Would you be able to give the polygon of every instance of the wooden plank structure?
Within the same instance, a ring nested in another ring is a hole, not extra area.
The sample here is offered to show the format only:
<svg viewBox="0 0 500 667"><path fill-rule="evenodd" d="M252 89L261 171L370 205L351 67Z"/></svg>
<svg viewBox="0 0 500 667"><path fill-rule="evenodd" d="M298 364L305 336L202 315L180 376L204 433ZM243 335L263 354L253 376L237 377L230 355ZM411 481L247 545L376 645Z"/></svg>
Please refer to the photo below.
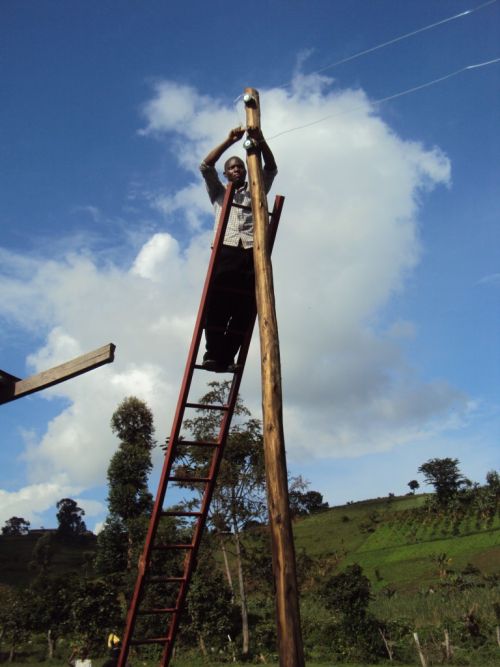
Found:
<svg viewBox="0 0 500 667"><path fill-rule="evenodd" d="M264 187L260 151L256 140L248 139L245 143L254 226L254 241L253 245L257 307L261 352L263 427L268 506L276 596L277 633L280 667L305 667L301 629L294 543L289 504L286 459L283 426L281 373L278 330L275 303L272 269L267 231L268 210ZM244 98L246 109L247 131L260 130L260 104L258 91L252 88L246 88Z"/></svg>
<svg viewBox="0 0 500 667"><path fill-rule="evenodd" d="M39 391L87 372L108 363L113 363L115 346L112 342L97 349L50 369L24 379L19 378L4 371L0 371L0 404L6 403Z"/></svg>

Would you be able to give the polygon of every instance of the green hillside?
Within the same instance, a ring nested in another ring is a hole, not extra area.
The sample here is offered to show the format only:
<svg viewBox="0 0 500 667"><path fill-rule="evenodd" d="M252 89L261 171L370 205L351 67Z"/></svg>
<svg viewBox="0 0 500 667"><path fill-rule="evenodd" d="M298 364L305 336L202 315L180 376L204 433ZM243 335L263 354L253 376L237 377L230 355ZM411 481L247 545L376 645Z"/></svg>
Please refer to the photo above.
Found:
<svg viewBox="0 0 500 667"><path fill-rule="evenodd" d="M380 627L402 664L415 664L416 658L413 633L417 632L430 664L441 664L444 632L448 632L455 654L454 663L477 667L498 664L496 629L500 622L500 517L498 511L479 512L475 505L447 511L428 507L429 495L410 495L351 503L297 519L294 528L301 594L301 614L305 649L311 661L323 662L331 654L334 640L336 660L344 656L341 618L325 602L325 582L357 563L369 581L369 613L376 623L376 633L370 642L378 642L380 659ZM53 531L33 531L25 536L0 537L0 588L9 587L23 588L44 568L51 577L75 571L89 584L93 581L92 557L96 550L96 537L91 534L63 540ZM270 595L270 557L266 528L257 526L244 531L241 537L247 560L246 581L250 616L254 619L253 636L266 638L272 632L274 611ZM222 571L224 566L218 542L208 536L207 543L215 548L214 555ZM235 582L237 578L236 560L228 542L229 565ZM346 638L345 651L352 651L352 633ZM39 636L40 656L45 654L45 638Z"/></svg>
<svg viewBox="0 0 500 667"><path fill-rule="evenodd" d="M303 550L310 556L320 557L341 568L356 562L370 579L375 590L390 586L395 589L408 592L420 590L436 581L437 566L433 559L440 554L446 554L449 569L461 570L470 563L486 574L498 573L500 569L500 518L498 514L492 518L482 519L471 513L458 520L445 513L439 516L414 511L425 506L426 495L370 500L333 508L324 512L297 521L294 527L297 550Z"/></svg>
<svg viewBox="0 0 500 667"><path fill-rule="evenodd" d="M462 570L470 563L486 574L498 573L500 568L500 515L484 521L471 514L456 522L448 515L421 517L413 511L424 506L427 496L421 495L369 500L336 507L323 512L299 519L293 524L297 552L323 560L333 568L343 568L353 563L359 563L371 581L375 591L389 586L399 591L417 591L435 582L437 571L433 557L439 554L446 554L450 569ZM45 533L32 530L27 536L0 536L0 584L25 586L33 575L30 566L36 544ZM50 570L54 575L82 571L89 553L96 552L96 537L89 533L73 541L60 540L53 534L51 545Z"/></svg>
<svg viewBox="0 0 500 667"><path fill-rule="evenodd" d="M86 564L86 554L95 552L96 546L96 536L90 533L71 540L58 538L55 531L48 531L36 530L26 535L12 536L0 536L0 584L19 587L28 585L37 570L31 564L34 559L34 552L41 539L50 539L50 552L48 556L48 563L51 573L60 575L72 572L81 573Z"/></svg>

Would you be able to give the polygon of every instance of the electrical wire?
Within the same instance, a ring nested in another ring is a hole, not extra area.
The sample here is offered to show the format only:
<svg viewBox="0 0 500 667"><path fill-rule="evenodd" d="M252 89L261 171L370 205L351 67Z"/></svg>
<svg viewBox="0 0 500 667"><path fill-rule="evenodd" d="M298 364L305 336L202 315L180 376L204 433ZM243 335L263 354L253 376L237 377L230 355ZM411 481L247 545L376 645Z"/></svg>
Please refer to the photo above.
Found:
<svg viewBox="0 0 500 667"><path fill-rule="evenodd" d="M399 92L370 102L373 105L378 105L386 102L415 92L439 83L456 76L464 72L473 70L500 62L500 56L491 60L467 66L427 82L404 90ZM266 139L268 142L278 137L291 132L300 130L320 123L333 117L353 112L364 107L360 106L340 112L333 113L306 124L287 129Z"/></svg>
<svg viewBox="0 0 500 667"><path fill-rule="evenodd" d="M467 16L497 2L499 0L489 0L471 9L459 13L410 32L399 36L370 48L364 50L325 66L309 74L310 75L318 74L330 69L386 47L413 36L424 32L457 19ZM291 86L292 81L279 87Z"/></svg>
<svg viewBox="0 0 500 667"><path fill-rule="evenodd" d="M480 10L497 2L499 0L489 0L477 6L441 20L404 34L370 48L361 51L309 73L303 76L312 76L333 68L396 43L413 36L424 32L457 19L470 15ZM493 60L465 67L433 80L380 99L371 102L375 105L383 103L434 85L468 70L471 70L498 62L499 58ZM311 126L324 121L336 114L331 114L322 118L307 124L289 129L272 136L268 140L276 138L284 134ZM234 110L237 116L240 126L244 128L244 123L241 119L241 116L237 106L238 102L243 98L243 94L239 94L233 101ZM287 88L293 84L293 80L289 82L275 87L278 88ZM354 111L359 108L357 107L349 111Z"/></svg>

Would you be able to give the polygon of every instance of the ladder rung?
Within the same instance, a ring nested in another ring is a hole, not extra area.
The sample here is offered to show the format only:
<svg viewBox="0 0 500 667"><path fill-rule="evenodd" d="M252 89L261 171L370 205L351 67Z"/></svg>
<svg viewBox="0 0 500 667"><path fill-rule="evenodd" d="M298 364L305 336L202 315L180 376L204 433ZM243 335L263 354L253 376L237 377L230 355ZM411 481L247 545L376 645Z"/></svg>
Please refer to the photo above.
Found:
<svg viewBox="0 0 500 667"><path fill-rule="evenodd" d="M213 405L198 403L185 403L186 407L190 408L210 410L215 410L226 411L230 408L229 407L228 405Z"/></svg>
<svg viewBox="0 0 500 667"><path fill-rule="evenodd" d="M194 364L193 368L206 371L207 370L205 366L202 364ZM219 369L221 370L214 371L212 372L223 373L232 373L233 371L234 370L224 369Z"/></svg>
<svg viewBox="0 0 500 667"><path fill-rule="evenodd" d="M175 607L171 607L173 608L154 608L141 610L141 609L136 612L140 615L147 615L177 613L178 611L179 610Z"/></svg>
<svg viewBox="0 0 500 667"><path fill-rule="evenodd" d="M168 477L168 481L178 482L199 483L208 483L213 480L208 477L197 477L179 476L174 476Z"/></svg>
<svg viewBox="0 0 500 667"><path fill-rule="evenodd" d="M186 581L186 577L179 577L159 576L152 576L147 578L147 583L174 583L182 582Z"/></svg>
<svg viewBox="0 0 500 667"><path fill-rule="evenodd" d="M248 206L236 203L234 201L231 203L231 207L234 207L239 208L245 210L251 211L252 210L251 206Z"/></svg>
<svg viewBox="0 0 500 667"><path fill-rule="evenodd" d="M177 442L177 446L181 445L184 446L190 446L211 447L217 447L221 444L219 442L209 441L194 441L184 440L180 440Z"/></svg>
<svg viewBox="0 0 500 667"><path fill-rule="evenodd" d="M190 544L166 544L154 545L152 548L156 550L165 550L184 549L189 550L194 548L192 543L188 543Z"/></svg>
<svg viewBox="0 0 500 667"><path fill-rule="evenodd" d="M161 512L161 516L182 517L199 517L203 515L203 513L199 511L194 511L174 510L168 510Z"/></svg>
<svg viewBox="0 0 500 667"><path fill-rule="evenodd" d="M155 643L160 644L165 644L170 641L168 637L153 637L149 638L135 639L129 641L130 645L155 644Z"/></svg>

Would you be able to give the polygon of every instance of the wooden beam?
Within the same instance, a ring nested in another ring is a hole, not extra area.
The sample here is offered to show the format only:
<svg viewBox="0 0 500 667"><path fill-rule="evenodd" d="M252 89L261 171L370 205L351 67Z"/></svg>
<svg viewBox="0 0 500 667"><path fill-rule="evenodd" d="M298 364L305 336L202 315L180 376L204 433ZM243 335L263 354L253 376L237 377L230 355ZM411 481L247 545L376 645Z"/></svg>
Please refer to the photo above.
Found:
<svg viewBox="0 0 500 667"><path fill-rule="evenodd" d="M22 380L0 370L0 404L6 403L49 387L87 372L105 364L110 363L114 360L115 345L111 343L78 357L72 360Z"/></svg>
<svg viewBox="0 0 500 667"><path fill-rule="evenodd" d="M305 667L301 629L294 542L290 512L282 411L282 397L279 343L270 252L267 240L268 223L269 219L266 194L264 188L260 151L258 146L247 148L247 162L254 226L254 244L253 249L257 305L261 351L262 397L264 445L268 503L276 597L277 632L280 667ZM260 107L258 90L247 88L245 94L247 128L260 128Z"/></svg>

